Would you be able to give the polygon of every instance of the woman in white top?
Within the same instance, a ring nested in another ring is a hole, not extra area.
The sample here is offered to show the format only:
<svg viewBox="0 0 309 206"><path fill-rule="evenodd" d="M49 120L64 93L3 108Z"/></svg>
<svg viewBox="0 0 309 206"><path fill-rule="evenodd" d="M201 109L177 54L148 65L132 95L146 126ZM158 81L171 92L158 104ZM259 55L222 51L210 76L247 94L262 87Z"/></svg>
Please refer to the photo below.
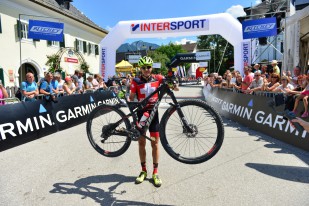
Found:
<svg viewBox="0 0 309 206"><path fill-rule="evenodd" d="M70 76L67 76L65 79L65 84L64 82L63 87L64 91L68 94L66 95L70 95L74 93L76 89L76 87L74 83L73 84L72 80Z"/></svg>
<svg viewBox="0 0 309 206"><path fill-rule="evenodd" d="M277 87L274 91L277 92L288 93L289 91L294 89L293 85L292 85L289 83L290 81L289 77L285 76L282 76L281 81L281 85Z"/></svg>

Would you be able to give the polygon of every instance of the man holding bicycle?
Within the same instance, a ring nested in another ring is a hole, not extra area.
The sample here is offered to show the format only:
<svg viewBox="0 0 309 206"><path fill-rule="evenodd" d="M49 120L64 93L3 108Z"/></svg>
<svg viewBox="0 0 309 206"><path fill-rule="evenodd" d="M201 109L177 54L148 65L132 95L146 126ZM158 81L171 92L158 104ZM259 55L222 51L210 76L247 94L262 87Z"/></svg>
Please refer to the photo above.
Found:
<svg viewBox="0 0 309 206"><path fill-rule="evenodd" d="M138 65L141 69L141 75L138 77L133 79L131 83L129 100L133 102L136 94L138 101L142 101L144 99L157 89L162 82L164 77L161 75L153 75L152 70L153 60L149 57L145 56L139 59ZM153 173L152 177L154 185L157 187L161 186L162 182L158 175L159 150L159 123L158 112L156 112L153 120L149 127L150 137L156 140L151 142L152 149L153 167ZM138 140L139 144L139 154L142 170L140 174L134 183L138 184L143 182L147 176L146 159L146 138L141 138ZM151 112L153 105L157 102L158 98L158 94L156 94L151 98L150 98L147 105L145 110L138 112L138 121L140 121L145 112Z"/></svg>

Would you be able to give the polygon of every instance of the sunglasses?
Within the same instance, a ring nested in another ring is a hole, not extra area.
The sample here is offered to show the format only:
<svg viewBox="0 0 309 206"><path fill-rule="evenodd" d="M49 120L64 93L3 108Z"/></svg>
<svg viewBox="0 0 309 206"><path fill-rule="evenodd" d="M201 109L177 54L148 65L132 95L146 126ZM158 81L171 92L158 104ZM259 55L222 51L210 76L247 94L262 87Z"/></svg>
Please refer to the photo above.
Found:
<svg viewBox="0 0 309 206"><path fill-rule="evenodd" d="M273 78L277 79L279 77L270 77Z"/></svg>
<svg viewBox="0 0 309 206"><path fill-rule="evenodd" d="M144 66L146 67L142 67L141 69L145 70L148 69L149 70L153 67L151 66Z"/></svg>
<svg viewBox="0 0 309 206"><path fill-rule="evenodd" d="M256 77L261 76L259 75L253 75Z"/></svg>

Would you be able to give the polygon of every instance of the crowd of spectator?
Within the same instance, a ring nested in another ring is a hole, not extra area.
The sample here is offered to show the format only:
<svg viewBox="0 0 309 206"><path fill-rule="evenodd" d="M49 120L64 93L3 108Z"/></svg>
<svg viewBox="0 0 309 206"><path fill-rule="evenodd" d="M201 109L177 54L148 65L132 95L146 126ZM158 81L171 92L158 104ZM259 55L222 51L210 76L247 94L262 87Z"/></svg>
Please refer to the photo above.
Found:
<svg viewBox="0 0 309 206"><path fill-rule="evenodd" d="M259 64L255 64L253 67L249 66L244 66L244 76L241 75L239 71L233 71L227 70L222 76L216 73L212 73L205 77L204 78L205 87L211 90L213 88L217 87L222 88L229 89L236 92L247 94L256 94L268 96L272 96L277 93L283 93L286 97L286 109L288 109L296 114L299 112L297 110L300 100L302 100L304 105L305 110L300 117L309 117L308 108L309 84L309 74L302 74L300 67L296 66L293 70L293 76L290 71L285 71L281 73L276 61L274 60L272 63L272 69L266 70L267 66L263 64L262 68Z"/></svg>
<svg viewBox="0 0 309 206"><path fill-rule="evenodd" d="M84 72L76 69L74 75L70 76L66 76L63 81L61 74L57 72L55 73L47 72L44 77L37 82L35 80L33 73L29 72L26 75L26 79L22 82L19 90L15 95L16 98L20 99L20 101L30 102L35 101L39 99L45 99L49 101L57 102L57 98L61 96L73 95L86 93L91 92L99 91L103 91L111 89L116 92L119 93L118 87L123 86L128 94L129 90L129 83L133 77L130 75L126 75L128 76L122 78L121 85L118 85L115 80L117 76L109 77L106 83L103 79L99 74L89 75L85 78ZM0 105L5 104L5 101L9 96L5 87L0 83ZM20 96L16 94L20 92Z"/></svg>

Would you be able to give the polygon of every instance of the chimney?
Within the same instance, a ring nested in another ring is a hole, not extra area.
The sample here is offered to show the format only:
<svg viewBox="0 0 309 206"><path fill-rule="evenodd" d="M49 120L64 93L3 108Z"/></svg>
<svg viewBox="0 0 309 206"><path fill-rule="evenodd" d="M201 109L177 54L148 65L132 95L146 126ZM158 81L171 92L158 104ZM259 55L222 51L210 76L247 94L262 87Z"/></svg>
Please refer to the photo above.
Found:
<svg viewBox="0 0 309 206"><path fill-rule="evenodd" d="M68 10L70 9L70 3L74 1L72 0L64 0L64 8Z"/></svg>
<svg viewBox="0 0 309 206"><path fill-rule="evenodd" d="M61 7L68 10L70 9L70 3L74 1L72 0L56 0L60 7Z"/></svg>

